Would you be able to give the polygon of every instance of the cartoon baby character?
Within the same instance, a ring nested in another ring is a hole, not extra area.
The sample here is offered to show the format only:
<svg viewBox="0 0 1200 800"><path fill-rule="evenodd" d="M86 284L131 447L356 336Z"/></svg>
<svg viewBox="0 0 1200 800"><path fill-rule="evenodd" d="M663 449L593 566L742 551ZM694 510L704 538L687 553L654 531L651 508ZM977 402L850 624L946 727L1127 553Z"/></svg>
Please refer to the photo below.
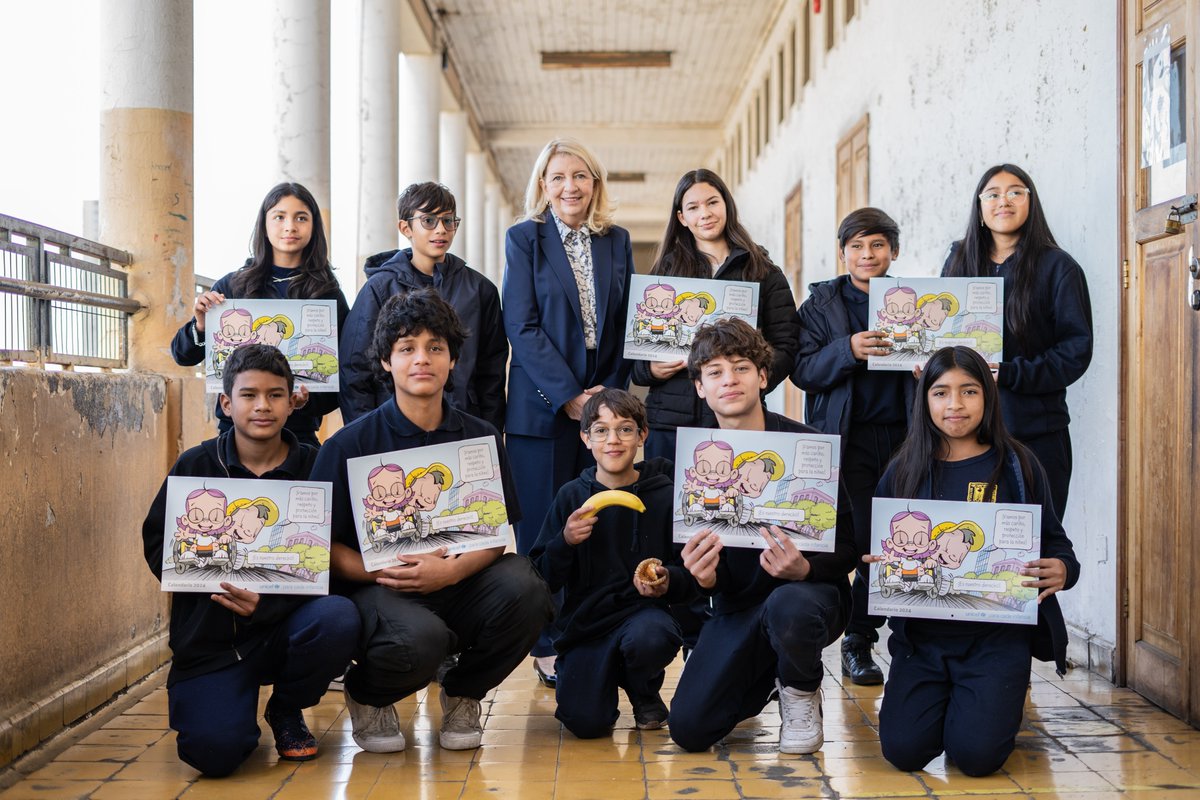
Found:
<svg viewBox="0 0 1200 800"><path fill-rule="evenodd" d="M174 535L179 547L179 555L190 552L198 559L211 559L214 555L217 544L229 542L232 520L226 511L227 501L224 493L215 489L202 488L192 491L187 497L185 503L185 513L177 518L177 530Z"/></svg>
<svg viewBox="0 0 1200 800"><path fill-rule="evenodd" d="M738 473L739 477L735 485L737 492L746 498L757 498L761 496L769 483L780 479L784 473L784 462L782 457L774 451L767 450L760 452L748 451L740 454L733 460L732 465Z"/></svg>
<svg viewBox="0 0 1200 800"><path fill-rule="evenodd" d="M734 455L732 447L724 441L715 440L700 443L693 451L694 467L685 470L685 492L690 507L711 515L729 508L732 498L737 495L736 484L739 478L739 472L733 465Z"/></svg>
<svg viewBox="0 0 1200 800"><path fill-rule="evenodd" d="M916 348L920 345L912 327L921 320L917 308L917 295L913 289L903 286L896 286L886 291L884 298L884 307L877 312L879 327L892 341L892 348L895 353Z"/></svg>
<svg viewBox="0 0 1200 800"><path fill-rule="evenodd" d="M645 289L642 302L635 307L635 331L655 337L664 336L672 325L673 320L677 313L674 288L666 284L652 284Z"/></svg>
<svg viewBox="0 0 1200 800"><path fill-rule="evenodd" d="M372 469L368 474L367 483L370 493L362 500L364 507L364 521L368 527L374 525L389 532L399 531L404 522L403 508L409 499L403 468L396 464L383 464Z"/></svg>
<svg viewBox="0 0 1200 800"><path fill-rule="evenodd" d="M691 292L682 292L675 299L675 304L679 321L686 326L696 326L704 316L712 313L716 308L716 300L712 295L706 292L695 293Z"/></svg>
<svg viewBox="0 0 1200 800"><path fill-rule="evenodd" d="M291 320L287 316L280 314L273 317L260 317L254 321L252 328L256 335L259 343L278 348L283 340L291 338L294 332L294 326Z"/></svg>
<svg viewBox="0 0 1200 800"><path fill-rule="evenodd" d="M230 535L236 541L242 543L252 543L265 527L273 526L279 521L280 513L277 504L269 498L260 497L252 499L241 498L232 502L226 510L232 521Z"/></svg>
<svg viewBox="0 0 1200 800"><path fill-rule="evenodd" d="M882 542L885 579L890 580L898 575L901 590L911 592L922 578L931 579L933 564L932 557L936 549L931 538L932 523L929 516L919 511L905 510L894 515L889 524L890 537Z"/></svg>
<svg viewBox="0 0 1200 800"><path fill-rule="evenodd" d="M234 308L221 313L219 327L212 336L214 366L219 374L224 362L235 348L258 342L258 338L254 330L250 313L246 309Z"/></svg>

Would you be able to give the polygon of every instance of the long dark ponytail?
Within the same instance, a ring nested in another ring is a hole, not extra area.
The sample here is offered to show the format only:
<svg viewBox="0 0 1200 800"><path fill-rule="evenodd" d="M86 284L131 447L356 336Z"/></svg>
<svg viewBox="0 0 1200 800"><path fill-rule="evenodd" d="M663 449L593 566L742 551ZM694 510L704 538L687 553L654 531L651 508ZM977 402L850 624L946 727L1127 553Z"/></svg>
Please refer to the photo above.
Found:
<svg viewBox="0 0 1200 800"><path fill-rule="evenodd" d="M339 287L328 259L328 245L318 204L312 194L302 184L285 182L274 186L262 200L250 241L251 259L231 277L231 290L239 296L250 298L275 298L276 294L272 281L273 249L266 232L266 214L285 197L294 197L307 206L311 216L313 229L311 239L304 249L296 277L289 282L288 297L306 299L327 297Z"/></svg>
<svg viewBox="0 0 1200 800"><path fill-rule="evenodd" d="M1030 324L1036 314L1034 290L1035 276L1039 259L1045 250L1057 248L1057 244L1048 226L1038 193L1030 176L1021 168L1012 164L999 164L988 169L975 187L970 217L964 237L956 244L945 274L954 277L994 277L991 255L995 245L992 231L984 225L979 196L995 175L1004 172L1013 175L1030 190L1028 218L1020 230L1020 237L1013 257L1013 289L1005 304L1006 319L1022 352L1029 353L1035 344L1029 338Z"/></svg>
<svg viewBox="0 0 1200 800"><path fill-rule="evenodd" d="M917 385L908 435L890 463L893 471L892 486L896 497L914 498L928 481L931 493L940 478L942 463L948 448L946 437L934 424L929 410L928 391L945 373L953 369L961 369L981 385L984 399L984 414L976 434L978 443L992 446L997 452L996 466L989 478L984 497L991 499L1012 453L1016 454L1026 485L1031 486L1034 481L1030 457L1026 448L1008 433L1001 411L998 390L987 363L976 351L963 346L941 348L927 361Z"/></svg>
<svg viewBox="0 0 1200 800"><path fill-rule="evenodd" d="M710 170L701 168L685 173L678 182L674 195L670 216L651 273L655 275L710 279L713 273L707 258L697 248L694 235L679 220L684 194L695 185L701 183L711 185L721 196L727 209L724 235L730 245L744 250L750 255L742 276L744 280L757 282L764 279L773 267L767 251L755 242L738 220L736 205L723 179Z"/></svg>

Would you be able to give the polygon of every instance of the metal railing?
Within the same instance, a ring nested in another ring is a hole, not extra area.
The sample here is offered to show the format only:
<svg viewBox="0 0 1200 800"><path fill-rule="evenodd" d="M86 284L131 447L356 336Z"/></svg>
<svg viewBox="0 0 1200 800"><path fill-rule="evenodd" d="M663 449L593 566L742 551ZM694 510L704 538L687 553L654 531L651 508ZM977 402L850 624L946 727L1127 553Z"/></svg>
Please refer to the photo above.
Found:
<svg viewBox="0 0 1200 800"><path fill-rule="evenodd" d="M67 233L0 214L0 362L22 361L38 365L53 364L107 368L124 368L128 366L128 317L144 308L141 303L127 297L127 268L133 259L129 253Z"/></svg>

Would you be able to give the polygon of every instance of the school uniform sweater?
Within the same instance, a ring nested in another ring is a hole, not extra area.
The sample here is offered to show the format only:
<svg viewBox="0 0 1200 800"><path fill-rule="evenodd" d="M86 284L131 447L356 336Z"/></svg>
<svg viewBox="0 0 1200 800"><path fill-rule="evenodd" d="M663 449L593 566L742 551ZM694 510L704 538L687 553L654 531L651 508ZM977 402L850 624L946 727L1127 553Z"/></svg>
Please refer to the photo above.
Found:
<svg viewBox="0 0 1200 800"><path fill-rule="evenodd" d="M712 589L699 589L702 593L712 595L714 613L718 615L745 610L763 602L772 591L789 581L773 577L763 570L759 561L761 551L756 548L727 547L722 550L716 573L716 583ZM848 498L841 492L835 538L835 551L826 553L804 553L811 567L807 581L834 584L837 588L846 609L850 606L850 585L848 574L854 570L858 559ZM813 428L773 412L766 411L764 430L769 431L816 433Z"/></svg>
<svg viewBox="0 0 1200 800"><path fill-rule="evenodd" d="M244 659L265 643L279 622L312 598L282 595L262 595L251 617L243 617L213 601L209 592L195 593L175 592L171 603L169 644L174 657L167 681L169 687L180 681L217 671ZM298 481L308 479L317 454L317 448L299 443L291 432L285 429L280 433L290 451L281 465L258 477L242 465L238 457L233 433L224 433L184 452L167 474L174 476ZM151 572L161 581L166 510L167 483L165 479L143 523L142 530L144 555Z"/></svg>
<svg viewBox="0 0 1200 800"><path fill-rule="evenodd" d="M1013 330L1009 308L1014 286L1013 275L1015 255L996 267L995 275L1004 279L1005 309L1003 359L999 366L997 377L1003 416L1009 432L1022 441L1067 428L1070 421L1065 390L1086 372L1093 353L1093 328L1090 298L1084 272L1070 255L1058 248L1049 248L1042 253L1037 263L1032 294L1035 309L1021 344ZM955 243L941 272L944 276L953 260Z"/></svg>
<svg viewBox="0 0 1200 800"><path fill-rule="evenodd" d="M285 429L301 435L312 435L319 429L324 415L338 408L338 392L310 392L308 403L292 413L285 424ZM205 354L204 334L196 331L194 316L178 330L171 343L171 354L176 363L182 366L194 366L203 362ZM277 296L263 299L303 299L288 296L289 279L297 274L296 270L272 266L273 284ZM336 310L339 333L346 321L349 309L341 289L336 287L332 292L315 299L332 300L336 301ZM244 295L232 293L230 289L232 278L237 273L230 273L217 280L211 290L225 295L228 300L245 299ZM218 398L214 412L218 422L218 431L225 432L232 430L232 421L224 414ZM243 269L249 267L252 262L248 259ZM202 343L196 344L197 339Z"/></svg>
<svg viewBox="0 0 1200 800"><path fill-rule="evenodd" d="M1034 475L1032 485L1026 483L1015 452L1010 454L997 486L996 502L1033 504L1042 506L1040 538L1042 558L1057 558L1063 560L1067 573L1064 589L1071 589L1079 579L1080 568L1071 543L1054 511L1045 472L1032 453L1028 454ZM964 501L969 497L961 489L970 478L976 484L985 482L995 468L996 454L994 448L981 456L961 462L946 462L933 467L913 499ZM1066 674L1067 629L1056 595L1051 595L1038 605L1038 620L1036 630L1032 632L1032 653L1039 661L1055 661L1057 674ZM893 617L888 621L892 629L905 637L908 625L918 625L924 631L947 635L962 635L982 625L1007 624L944 620L911 619ZM898 497L893 487L894 467L889 467L883 474L876 492L876 497ZM946 474L952 470L963 474L952 476Z"/></svg>
<svg viewBox="0 0 1200 800"><path fill-rule="evenodd" d="M678 549L671 540L674 499L673 466L668 459L656 458L634 465L639 474L634 483L620 488L638 496L647 508L643 514L620 506L600 510L590 538L578 545L569 545L562 534L568 517L594 494L609 488L596 481L596 467L588 467L580 476L559 489L530 557L552 591L564 590L562 607L557 624L562 633L553 644L559 653L565 653L579 643L604 636L637 611L648 606L667 607L668 603L684 602L691 596L692 580L678 559ZM670 575L667 594L661 598L642 597L631 582L638 564L646 558L660 558Z"/></svg>
<svg viewBox="0 0 1200 800"><path fill-rule="evenodd" d="M760 281L757 327L774 350L765 394L773 391L793 370L799 332L793 294L782 271L773 265L771 271ZM646 404L650 428L672 431L678 427L716 427L716 419L706 402L698 396L686 367L667 380L659 380L650 373L650 361L632 361L632 382L649 388ZM740 249L735 249L713 277L718 280L742 281L750 254ZM670 276L662 276L669 283Z"/></svg>
<svg viewBox="0 0 1200 800"><path fill-rule="evenodd" d="M430 286L454 308L469 334L460 351L445 392L452 404L469 414L483 419L502 431L505 417L505 373L508 356L508 342L504 329L498 289L489 279L452 254L447 254L443 262L435 265L433 276L426 275L411 264L412 248L375 253L366 260L364 270L367 280L359 292L339 340L340 360L340 405L344 420L347 424L393 398L393 386L377 380L371 348L375 324L381 308L392 296Z"/></svg>

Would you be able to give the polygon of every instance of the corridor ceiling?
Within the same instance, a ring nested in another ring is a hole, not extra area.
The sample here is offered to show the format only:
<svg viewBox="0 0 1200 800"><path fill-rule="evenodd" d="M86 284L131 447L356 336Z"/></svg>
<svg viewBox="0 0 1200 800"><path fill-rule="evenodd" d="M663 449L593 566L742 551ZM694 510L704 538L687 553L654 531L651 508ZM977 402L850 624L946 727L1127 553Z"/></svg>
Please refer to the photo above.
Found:
<svg viewBox="0 0 1200 800"><path fill-rule="evenodd" d="M616 220L642 241L657 241L667 219L675 183L686 170L713 165L712 155L722 144L723 125L785 0L603 0L552 2L541 0L427 0L431 14L439 20L445 46L458 71L467 104L484 133L509 197L520 203L534 161L543 144L557 135L575 136L595 151L610 173L645 173L645 181L613 181L611 191L619 203ZM670 51L670 67L543 68L543 52L574 53L591 51Z"/></svg>

